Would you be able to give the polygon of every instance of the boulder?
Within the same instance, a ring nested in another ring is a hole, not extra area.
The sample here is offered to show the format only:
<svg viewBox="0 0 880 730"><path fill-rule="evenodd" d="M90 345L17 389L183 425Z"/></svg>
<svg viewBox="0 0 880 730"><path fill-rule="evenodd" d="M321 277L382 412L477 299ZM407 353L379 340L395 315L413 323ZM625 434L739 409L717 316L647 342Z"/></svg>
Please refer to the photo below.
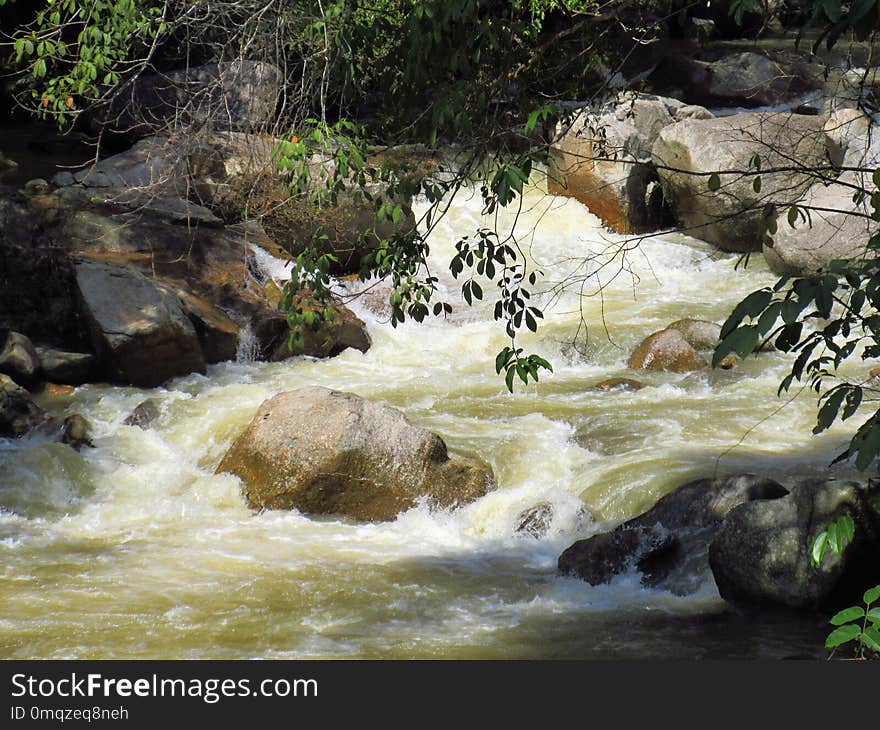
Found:
<svg viewBox="0 0 880 730"><path fill-rule="evenodd" d="M46 420L47 415L33 400L28 392L6 375L0 373L0 437L20 437L28 433Z"/></svg>
<svg viewBox="0 0 880 730"><path fill-rule="evenodd" d="M173 377L194 372L205 373L205 363L196 332L178 299L138 272L113 262L78 259L75 263L81 315L89 330L94 350L111 378L120 382L141 387L155 387Z"/></svg>
<svg viewBox="0 0 880 730"><path fill-rule="evenodd" d="M828 480L808 480L795 485L787 496L773 501L743 504L731 510L709 547L709 561L721 596L730 601L742 603L775 604L797 609L831 608L851 601L867 588L880 582L880 515L870 503L867 491L857 483ZM810 552L812 541L832 520L848 514L855 523L855 535L839 556L828 550L819 568L811 567Z"/></svg>
<svg viewBox="0 0 880 730"><path fill-rule="evenodd" d="M644 584L686 594L697 589L709 574L708 546L728 513L738 505L756 500L774 500L787 494L787 490L775 481L750 475L737 475L720 479L702 479L687 483L660 499L652 509L606 533L601 533L575 543L562 553L558 561L558 569L564 575L574 575L596 585L610 581L615 575L634 569L642 573Z"/></svg>
<svg viewBox="0 0 880 730"><path fill-rule="evenodd" d="M810 92L816 92L825 86L821 65L810 61L810 57L776 52L733 51L709 49L700 54L700 58L679 54L668 55L660 61L650 75L650 85L657 92L675 96L689 103L717 107L753 108L767 106L777 106L798 101Z"/></svg>
<svg viewBox="0 0 880 730"><path fill-rule="evenodd" d="M686 318L671 323L666 329L671 329L680 332L688 343L696 350L713 350L720 340L721 326L714 322L709 321Z"/></svg>
<svg viewBox="0 0 880 730"><path fill-rule="evenodd" d="M652 334L643 340L632 353L627 364L630 369L659 370L678 372L687 372L704 369L708 366L706 360L699 355L681 332L675 329L666 329Z"/></svg>
<svg viewBox="0 0 880 730"><path fill-rule="evenodd" d="M252 329L260 345L259 359L275 362L302 355L321 358L334 357L350 347L365 353L372 344L364 322L350 310L339 303L334 301L329 304L332 314L332 320L321 325L304 331L302 345L291 349L289 345L291 331L285 314L277 312L256 318ZM306 293L295 297L295 306L300 306L304 309L314 309L314 306L306 302Z"/></svg>
<svg viewBox="0 0 880 730"><path fill-rule="evenodd" d="M154 422L160 415L160 404L154 399L147 399L139 404L125 420L123 424L143 428L148 426Z"/></svg>
<svg viewBox="0 0 880 730"><path fill-rule="evenodd" d="M109 110L92 119L93 126L118 132L128 136L140 136L176 128L209 128L246 132L267 129L276 119L276 103L283 84L283 73L271 63L245 60L215 63L162 73L146 73L137 78L132 90L120 96Z"/></svg>
<svg viewBox="0 0 880 730"><path fill-rule="evenodd" d="M95 356L90 353L70 352L42 346L36 346L35 349L39 357L43 378L51 383L60 384L78 385L88 382L96 371L97 364Z"/></svg>
<svg viewBox="0 0 880 730"><path fill-rule="evenodd" d="M29 385L35 382L39 377L41 369L40 357L30 339L20 333L9 330L0 330L0 372L11 377L17 382L24 385Z"/></svg>
<svg viewBox="0 0 880 730"><path fill-rule="evenodd" d="M61 428L61 442L70 446L78 451L85 447L94 448L91 435L91 424L82 416L78 414L72 414L63 420Z"/></svg>
<svg viewBox="0 0 880 730"><path fill-rule="evenodd" d="M570 123L557 129L557 140L551 145L548 166L548 193L574 197L584 204L610 228L621 233L636 233L657 229L664 224L664 212L657 177L650 160L652 146L661 129L673 123L673 113L684 105L674 100L628 92L619 96L616 100L597 109L584 109L578 112Z"/></svg>
<svg viewBox="0 0 880 730"><path fill-rule="evenodd" d="M870 192L876 188L871 175L880 162L880 129L871 125L862 113L852 109L843 109L833 114L825 124L825 134L835 162L846 169L832 181L815 182L796 204L808 212L808 216L799 214L790 223L788 208L780 209L776 222L776 233L764 244L763 251L769 266L775 273L800 276L810 275L827 269L831 261L838 259L860 259L875 254L866 247L868 242L880 229L873 217ZM853 198L855 189L865 190L869 195L861 200Z"/></svg>
<svg viewBox="0 0 880 730"><path fill-rule="evenodd" d="M652 158L657 167L666 200L686 233L714 244L723 250L744 252L761 250L761 240L758 234L758 224L775 205L778 209L799 199L816 178L809 169L827 166L825 135L819 117L782 113L746 113L710 120L689 119L664 128L653 145ZM785 168L779 172L761 174L760 190L755 189L755 175L750 174L749 162L756 154L760 157L762 169ZM715 191L708 188L711 173L719 173L720 188Z"/></svg>
<svg viewBox="0 0 880 730"><path fill-rule="evenodd" d="M484 496L493 484L492 468L478 459L450 456L440 436L411 424L399 410L367 401L355 395L319 387L310 387L280 394L264 402L244 433L234 442L216 470L240 476L248 504L254 509L296 509L308 515L340 515L363 521L389 521L424 498L442 507L455 507Z"/></svg>

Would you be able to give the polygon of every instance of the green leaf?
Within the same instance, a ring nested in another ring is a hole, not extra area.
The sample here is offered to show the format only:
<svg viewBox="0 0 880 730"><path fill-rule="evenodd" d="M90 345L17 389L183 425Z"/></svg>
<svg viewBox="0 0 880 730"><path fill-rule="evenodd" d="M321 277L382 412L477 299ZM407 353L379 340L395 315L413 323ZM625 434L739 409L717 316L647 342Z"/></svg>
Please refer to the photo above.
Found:
<svg viewBox="0 0 880 730"><path fill-rule="evenodd" d="M861 607L854 606L842 610L833 616L830 620L831 625L840 626L858 620L864 617L865 613Z"/></svg>
<svg viewBox="0 0 880 730"><path fill-rule="evenodd" d="M829 634L826 639L825 647L830 649L835 648L858 638L861 633L860 627L857 625L849 624L836 629Z"/></svg>
<svg viewBox="0 0 880 730"><path fill-rule="evenodd" d="M811 563L813 567L817 567L821 564L827 544L828 539L828 535L826 531L822 531L815 539L811 548Z"/></svg>
<svg viewBox="0 0 880 730"><path fill-rule="evenodd" d="M712 173L708 179L708 187L710 191L716 191L720 189L721 183L719 175L716 173Z"/></svg>
<svg viewBox="0 0 880 730"><path fill-rule="evenodd" d="M506 386L511 394L513 391L513 382L516 374L516 370L514 366L508 368L505 379Z"/></svg>
<svg viewBox="0 0 880 730"><path fill-rule="evenodd" d="M875 652L880 652L880 631L874 627L869 627L862 632L859 638L861 642Z"/></svg>
<svg viewBox="0 0 880 730"><path fill-rule="evenodd" d="M755 350L758 345L759 337L758 327L754 326L745 326L737 329L726 336L716 348L713 355L712 366L715 367L728 355L732 352L736 352L739 356L744 358Z"/></svg>
<svg viewBox="0 0 880 730"><path fill-rule="evenodd" d="M870 605L880 599L880 584L868 590L864 593L863 600L866 605Z"/></svg>
<svg viewBox="0 0 880 730"><path fill-rule="evenodd" d="M753 181L753 189L756 194L759 194L761 191L761 187L762 185L760 176L756 176Z"/></svg>

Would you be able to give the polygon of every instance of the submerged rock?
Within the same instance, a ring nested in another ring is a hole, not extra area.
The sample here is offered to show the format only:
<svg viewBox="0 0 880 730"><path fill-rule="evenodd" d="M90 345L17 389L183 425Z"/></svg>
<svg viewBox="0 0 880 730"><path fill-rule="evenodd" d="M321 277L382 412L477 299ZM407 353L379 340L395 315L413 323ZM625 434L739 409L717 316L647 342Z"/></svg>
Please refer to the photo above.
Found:
<svg viewBox="0 0 880 730"><path fill-rule="evenodd" d="M552 522L554 514L553 506L549 503L543 502L521 512L516 519L517 524L516 533L525 533L537 539L544 537L548 532Z"/></svg>
<svg viewBox="0 0 880 730"><path fill-rule="evenodd" d="M61 442L70 446L78 451L84 447L94 447L91 437L91 424L82 416L78 414L74 414L65 418L61 427Z"/></svg>
<svg viewBox="0 0 880 730"><path fill-rule="evenodd" d="M440 436L411 424L400 411L362 399L355 394L314 387L279 394L263 403L245 432L233 443L216 470L240 476L248 504L254 509L295 509L309 515L340 515L363 521L389 521L424 498L442 507L456 507L484 496L494 483L491 467L477 459L449 455Z"/></svg>
<svg viewBox="0 0 880 730"><path fill-rule="evenodd" d="M644 384L639 381L633 379L620 377L615 377L604 380L592 386L591 390L596 390L605 392L612 391L637 391L644 387Z"/></svg>
<svg viewBox="0 0 880 730"><path fill-rule="evenodd" d="M125 420L123 424L143 428L153 423L160 416L160 407L158 402L154 399L147 399L138 405Z"/></svg>
<svg viewBox="0 0 880 730"><path fill-rule="evenodd" d="M738 475L721 479L702 479L687 483L660 499L651 510L619 526L611 532L599 534L573 544L559 557L558 568L562 574L577 576L595 585L607 582L616 575L634 569L642 573L644 584L683 594L697 589L709 573L708 546L727 514L738 505L756 500L777 499L787 494L787 490L775 481L750 475Z"/></svg>
<svg viewBox="0 0 880 730"><path fill-rule="evenodd" d="M787 496L770 502L754 502L740 505L731 510L709 548L709 561L721 596L731 602L776 604L798 609L815 609L836 606L852 600L868 587L880 583L880 515L870 503L867 490L857 483L820 480L808 480L795 485ZM839 556L828 550L819 568L811 567L810 548L815 537L832 521L843 515L849 515L856 525L854 537Z"/></svg>

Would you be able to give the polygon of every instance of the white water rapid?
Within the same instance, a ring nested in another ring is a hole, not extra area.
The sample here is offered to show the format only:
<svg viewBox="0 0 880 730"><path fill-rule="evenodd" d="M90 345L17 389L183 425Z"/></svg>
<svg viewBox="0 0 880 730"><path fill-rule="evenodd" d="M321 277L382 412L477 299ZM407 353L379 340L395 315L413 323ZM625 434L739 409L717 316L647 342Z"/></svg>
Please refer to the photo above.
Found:
<svg viewBox="0 0 880 730"><path fill-rule="evenodd" d="M547 287L571 275L590 251L600 256L591 265L605 287L597 297L594 279L545 301L546 323L522 345L552 361L555 371L511 396L493 369L495 353L507 343L502 326L493 321L490 285L486 302L419 325L408 322L396 329L355 302L352 306L367 321L374 346L365 354L352 350L326 362L302 358L272 364L243 361L212 366L206 376L185 376L152 391L89 384L42 404L58 413L82 412L94 426L96 448L80 452L36 437L17 442L0 439L0 656L11 658L494 658L664 656L777 656L818 646L815 627L743 621L728 614L711 581L688 598L642 588L632 573L599 588L555 573L557 556L575 540L642 512L668 490L692 478L751 470L785 481L823 469L844 445L848 429L838 427L814 437L815 394L777 399L776 388L790 361L776 352L749 359L732 371L634 374L625 368L628 354L643 337L684 316L722 321L744 294L776 280L757 255L745 270L734 270L735 257L678 234L652 237L607 261L626 239L606 232L581 204L531 189L516 227L520 239L546 274L538 285ZM486 497L453 513L417 507L390 523L360 525L284 512L254 513L245 506L236 477L213 474L221 457L267 397L311 383L344 390L400 408L412 421L442 434L451 449L478 454L493 465L499 487ZM458 287L446 269L457 236L490 222L481 218L479 195L460 195L432 239L432 264L451 300ZM554 511L549 531L540 539L515 531L523 509L548 502ZM146 430L122 422L148 396L160 407L160 417ZM648 386L635 392L591 390L593 383L614 376L637 377Z"/></svg>

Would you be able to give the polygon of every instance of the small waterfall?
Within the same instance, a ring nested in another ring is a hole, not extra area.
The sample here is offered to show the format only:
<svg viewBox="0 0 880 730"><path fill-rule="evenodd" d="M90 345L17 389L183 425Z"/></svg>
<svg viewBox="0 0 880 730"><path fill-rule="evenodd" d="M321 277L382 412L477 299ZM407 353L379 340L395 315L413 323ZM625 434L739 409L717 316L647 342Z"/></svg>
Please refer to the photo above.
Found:
<svg viewBox="0 0 880 730"><path fill-rule="evenodd" d="M258 340L253 329L252 324L249 320L241 326L239 330L239 337L236 358L236 363L252 363L259 359L260 352L260 348Z"/></svg>

